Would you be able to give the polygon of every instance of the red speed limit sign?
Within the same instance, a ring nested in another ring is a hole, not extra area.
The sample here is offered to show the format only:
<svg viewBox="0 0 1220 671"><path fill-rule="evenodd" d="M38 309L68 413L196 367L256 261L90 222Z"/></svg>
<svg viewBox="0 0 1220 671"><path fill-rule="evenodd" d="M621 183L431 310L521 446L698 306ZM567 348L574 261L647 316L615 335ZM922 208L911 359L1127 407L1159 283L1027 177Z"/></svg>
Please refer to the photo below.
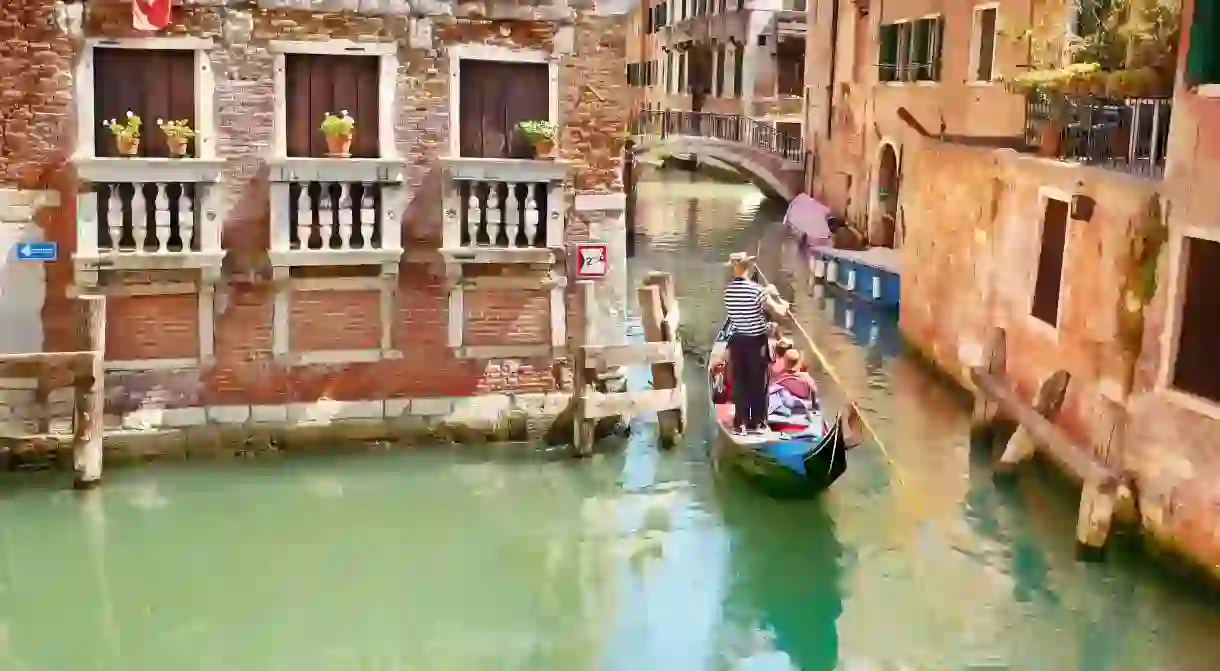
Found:
<svg viewBox="0 0 1220 671"><path fill-rule="evenodd" d="M578 243L575 248L576 256L576 263L575 274L578 279L596 279L605 277L608 270L608 252L606 244Z"/></svg>

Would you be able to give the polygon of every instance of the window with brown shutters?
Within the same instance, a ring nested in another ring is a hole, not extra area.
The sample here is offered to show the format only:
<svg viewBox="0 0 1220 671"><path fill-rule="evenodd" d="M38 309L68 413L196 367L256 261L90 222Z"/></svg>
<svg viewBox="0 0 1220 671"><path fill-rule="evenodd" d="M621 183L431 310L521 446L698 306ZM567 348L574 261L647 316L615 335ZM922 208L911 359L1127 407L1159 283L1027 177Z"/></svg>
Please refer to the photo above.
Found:
<svg viewBox="0 0 1220 671"><path fill-rule="evenodd" d="M351 150L352 157L380 158L378 108L379 102L378 79L378 56L295 54L285 55L285 112L287 152L290 157L323 157L327 152L325 138L319 127L327 113L340 114L344 109L356 121Z"/></svg>
<svg viewBox="0 0 1220 671"><path fill-rule="evenodd" d="M1220 402L1220 368L1215 361L1216 342L1220 342L1220 242L1196 238L1185 238L1183 254L1185 259L1182 308L1176 358L1173 369L1172 386L1181 391L1214 401Z"/></svg>
<svg viewBox="0 0 1220 671"><path fill-rule="evenodd" d="M156 126L156 120L186 120L195 128L195 55L194 51L113 49L97 47L93 54L94 86L94 117L98 125L95 134L95 156L112 157L118 154L112 133L100 126L104 120L121 119L130 111L141 118L143 124L138 152L141 157L169 157L164 135Z"/></svg>
<svg viewBox="0 0 1220 671"><path fill-rule="evenodd" d="M460 95L458 116L460 155L464 157L499 158L533 158L533 150L529 143L516 129L519 122L534 120L550 120L550 93L549 70L547 63L526 63L473 60L463 59L460 65Z"/></svg>
<svg viewBox="0 0 1220 671"><path fill-rule="evenodd" d="M1032 316L1052 326L1057 326L1065 249L1067 234L1069 207L1068 203L1061 200L1051 198L1046 200L1034 292L1031 308Z"/></svg>

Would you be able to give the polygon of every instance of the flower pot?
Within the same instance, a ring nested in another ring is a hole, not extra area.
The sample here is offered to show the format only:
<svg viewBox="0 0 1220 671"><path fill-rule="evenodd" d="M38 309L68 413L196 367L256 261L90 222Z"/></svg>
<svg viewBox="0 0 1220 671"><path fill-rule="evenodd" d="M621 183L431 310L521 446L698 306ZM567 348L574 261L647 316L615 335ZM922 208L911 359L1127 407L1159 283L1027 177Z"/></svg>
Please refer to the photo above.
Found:
<svg viewBox="0 0 1220 671"><path fill-rule="evenodd" d="M117 152L121 156L133 156L137 155L139 147L139 138L122 135L115 135L115 144Z"/></svg>
<svg viewBox="0 0 1220 671"><path fill-rule="evenodd" d="M351 156L350 150L353 138L352 135L326 135L327 151L327 156L333 158L347 158Z"/></svg>
<svg viewBox="0 0 1220 671"><path fill-rule="evenodd" d="M533 140L533 145L536 159L555 159L555 144L553 140L544 138L538 138Z"/></svg>
<svg viewBox="0 0 1220 671"><path fill-rule="evenodd" d="M169 155L176 158L186 157L188 141L186 137L166 136L166 143Z"/></svg>
<svg viewBox="0 0 1220 671"><path fill-rule="evenodd" d="M1049 158L1058 158L1060 151L1062 139L1063 123L1052 120L1041 120L1036 123L1037 155Z"/></svg>

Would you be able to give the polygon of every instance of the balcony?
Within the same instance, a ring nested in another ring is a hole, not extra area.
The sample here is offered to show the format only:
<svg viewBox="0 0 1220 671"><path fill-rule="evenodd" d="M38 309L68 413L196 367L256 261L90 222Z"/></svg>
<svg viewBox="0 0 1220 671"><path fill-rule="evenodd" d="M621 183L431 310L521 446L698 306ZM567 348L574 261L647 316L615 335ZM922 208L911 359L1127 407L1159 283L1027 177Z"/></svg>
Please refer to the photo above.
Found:
<svg viewBox="0 0 1220 671"><path fill-rule="evenodd" d="M1034 96L1027 97L1025 143L1043 156L1072 161L1149 177L1161 177L1164 171L1172 102L1170 98L1146 98L1115 100L1069 96Z"/></svg>
<svg viewBox="0 0 1220 671"><path fill-rule="evenodd" d="M404 198L403 161L387 159L281 158L270 162L271 198L271 265L278 269L303 266L381 265L386 272L395 273L402 253L401 226Z"/></svg>
<svg viewBox="0 0 1220 671"><path fill-rule="evenodd" d="M444 211L442 253L448 261L456 263L521 263L552 264L555 259L554 251L563 247L567 207L566 178L576 165L564 161L470 158L442 158L444 170Z"/></svg>
<svg viewBox="0 0 1220 671"><path fill-rule="evenodd" d="M79 158L74 163L79 178L88 184L78 192L77 214L77 249L74 259L79 281L87 285L97 285L100 270L203 269L207 277L216 278L224 253L221 246L222 217L219 208L218 184L223 162L218 160L149 158Z"/></svg>

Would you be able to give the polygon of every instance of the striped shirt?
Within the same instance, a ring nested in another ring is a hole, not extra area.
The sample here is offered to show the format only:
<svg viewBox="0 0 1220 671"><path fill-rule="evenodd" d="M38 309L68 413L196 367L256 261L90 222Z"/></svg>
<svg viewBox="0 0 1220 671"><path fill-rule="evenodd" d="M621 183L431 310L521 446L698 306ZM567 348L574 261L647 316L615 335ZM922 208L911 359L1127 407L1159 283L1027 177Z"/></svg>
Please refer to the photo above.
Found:
<svg viewBox="0 0 1220 671"><path fill-rule="evenodd" d="M724 289L724 302L729 324L729 333L752 336L764 335L768 321L764 308L764 290L760 285L743 277L734 277Z"/></svg>

